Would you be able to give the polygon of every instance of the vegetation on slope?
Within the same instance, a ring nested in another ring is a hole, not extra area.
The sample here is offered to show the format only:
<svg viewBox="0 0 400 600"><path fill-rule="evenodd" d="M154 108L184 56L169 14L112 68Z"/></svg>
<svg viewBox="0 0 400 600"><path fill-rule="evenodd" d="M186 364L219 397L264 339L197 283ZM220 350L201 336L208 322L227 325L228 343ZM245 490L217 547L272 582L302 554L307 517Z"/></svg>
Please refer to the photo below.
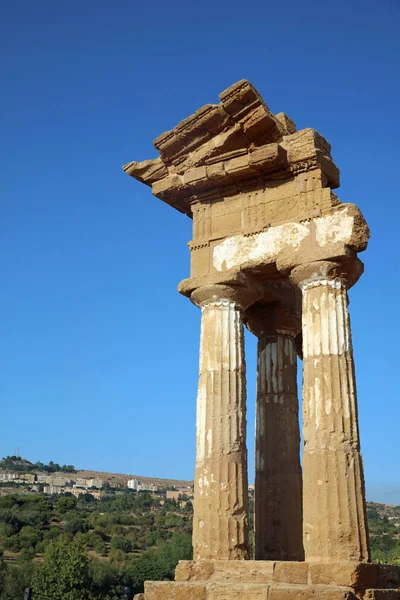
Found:
<svg viewBox="0 0 400 600"><path fill-rule="evenodd" d="M75 467L72 465L60 465L51 461L47 465L39 461L33 463L28 460L15 455L5 457L0 460L0 471L10 471L22 473L31 473L40 472L55 473L59 472L68 473L76 473Z"/></svg>
<svg viewBox="0 0 400 600"><path fill-rule="evenodd" d="M383 504L367 502L367 510L372 558L373 562L382 562L392 564L400 564L400 506L385 505Z"/></svg>
<svg viewBox="0 0 400 600"><path fill-rule="evenodd" d="M0 600L21 600L25 587L32 586L35 600L54 598L81 600L112 600L131 598L133 594L142 591L144 580L172 579L177 560L191 559L191 532L192 506L190 502L167 500L161 495L124 491L105 495L100 501L95 501L90 493L84 494L77 499L70 494L49 496L42 494L10 494L0 498L0 554L4 557L0 562ZM400 563L400 508L368 502L368 516L373 561L377 562Z"/></svg>
<svg viewBox="0 0 400 600"><path fill-rule="evenodd" d="M117 494L109 494L99 501L95 501L90 493L81 495L78 499L69 494L58 496L10 494L0 498L0 551L9 562L0 561L0 600L21 600L26 585L33 586L35 600L43 598L69 598L67 591L69 586L73 593L72 598L111 600L129 597L143 589L143 581L149 579L171 579L178 560L191 558L191 529L192 507L190 502L177 504L174 500L165 500L161 497L152 497L147 493L125 492ZM130 587L131 595L124 596L124 586Z"/></svg>

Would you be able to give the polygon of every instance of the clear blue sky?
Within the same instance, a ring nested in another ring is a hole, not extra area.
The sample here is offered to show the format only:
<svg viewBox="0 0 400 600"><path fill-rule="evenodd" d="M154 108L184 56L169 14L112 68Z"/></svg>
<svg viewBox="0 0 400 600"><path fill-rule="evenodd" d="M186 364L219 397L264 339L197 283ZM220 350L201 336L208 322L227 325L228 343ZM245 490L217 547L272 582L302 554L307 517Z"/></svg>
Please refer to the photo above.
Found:
<svg viewBox="0 0 400 600"><path fill-rule="evenodd" d="M0 334L1 455L12 454L17 447L29 459L73 464L82 467L155 476L192 478L194 466L195 414L200 312L176 292L178 282L189 275L189 255L186 244L191 237L191 221L153 197L150 190L122 173L121 164L157 156L151 140L206 103L217 102L219 93L240 78L247 78L258 88L273 112L285 111L300 127L316 127L333 145L333 156L342 171L341 200L359 204L372 230L364 275L351 294L351 311L358 380L361 435L369 499L400 504L398 251L399 237L399 110L400 6L397 0L323 1L252 2L110 1L30 2L23 0L3 6L0 28L1 76ZM247 335L248 379L249 463L252 472L255 371L255 340Z"/></svg>

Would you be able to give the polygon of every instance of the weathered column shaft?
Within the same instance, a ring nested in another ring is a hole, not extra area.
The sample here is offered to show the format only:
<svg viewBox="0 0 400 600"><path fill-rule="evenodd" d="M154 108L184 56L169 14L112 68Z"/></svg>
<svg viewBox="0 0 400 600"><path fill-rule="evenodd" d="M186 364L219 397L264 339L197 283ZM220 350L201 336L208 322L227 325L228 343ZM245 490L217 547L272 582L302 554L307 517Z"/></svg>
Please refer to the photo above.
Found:
<svg viewBox="0 0 400 600"><path fill-rule="evenodd" d="M366 515L363 469L360 451L354 364L348 309L347 284L343 278L317 278L300 283L303 293L303 425L304 443L303 466L304 546L306 561L369 561L369 548Z"/></svg>
<svg viewBox="0 0 400 600"><path fill-rule="evenodd" d="M255 529L255 558L259 560L303 560L304 556L302 540L302 478L300 462L300 440L297 389L297 361L295 349L295 333L287 330L279 330L260 337L258 344L256 423L255 505L254 509Z"/></svg>
<svg viewBox="0 0 400 600"><path fill-rule="evenodd" d="M193 535L194 559L249 559L248 532L248 489L246 435L246 399L243 324L239 305L228 299L222 298L202 304L201 338L200 345L200 368L197 403L197 440Z"/></svg>

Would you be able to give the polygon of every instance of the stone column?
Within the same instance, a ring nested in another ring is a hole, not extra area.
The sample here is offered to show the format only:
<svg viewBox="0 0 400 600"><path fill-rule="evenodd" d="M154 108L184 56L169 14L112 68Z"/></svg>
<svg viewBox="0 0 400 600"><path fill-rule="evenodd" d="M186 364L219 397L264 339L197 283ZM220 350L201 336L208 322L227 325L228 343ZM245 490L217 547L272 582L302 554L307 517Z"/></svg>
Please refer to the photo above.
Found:
<svg viewBox="0 0 400 600"><path fill-rule="evenodd" d="M249 559L248 524L248 488L246 430L246 390L242 310L248 306L250 294L240 293L237 288L225 285L204 286L192 293L191 300L202 309L200 349L200 361L197 403L197 437L193 532L194 559Z"/></svg>
<svg viewBox="0 0 400 600"><path fill-rule="evenodd" d="M300 460L300 440L297 387L297 361L295 345L295 339L301 328L301 317L277 305L260 306L249 308L246 314L246 323L250 330L258 337L257 358L256 436L255 443L255 493L254 516L255 528L254 535L256 560L304 560L302 537L302 478Z"/></svg>
<svg viewBox="0 0 400 600"><path fill-rule="evenodd" d="M362 262L355 258L346 265L327 261L320 261L297 267L291 273L292 280L300 286L303 296L303 426L304 445L303 462L303 538L306 560L323 562L344 561L369 562L369 547L366 514L364 479L359 437L355 376L348 306L347 289L354 284L362 272Z"/></svg>

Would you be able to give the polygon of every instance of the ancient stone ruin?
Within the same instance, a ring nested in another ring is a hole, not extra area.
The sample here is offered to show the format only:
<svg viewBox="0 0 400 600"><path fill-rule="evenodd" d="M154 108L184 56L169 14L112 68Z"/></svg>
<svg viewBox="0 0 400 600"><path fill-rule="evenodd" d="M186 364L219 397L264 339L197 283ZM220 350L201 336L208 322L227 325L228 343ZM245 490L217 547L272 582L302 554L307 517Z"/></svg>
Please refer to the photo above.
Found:
<svg viewBox="0 0 400 600"><path fill-rule="evenodd" d="M283 113L273 115L252 85L244 79L220 94L220 104L208 104L154 141L160 158L124 165L126 173L152 187L153 194L193 220L193 239L188 243L191 255L191 276L180 283L178 290L201 309L200 364L197 403L197 439L193 534L194 560L178 564L174 582L147 582L145 600L280 600L318 598L337 600L353 597L390 600L399 598L400 568L370 565L363 469L360 447L355 376L348 306L348 289L356 283L364 268L357 254L367 248L369 229L357 205L342 203L332 190L339 187L339 170L332 161L329 143L314 129L297 130L293 121ZM244 324L258 339L257 400L256 411L255 560L249 560L248 489L246 434L246 367L244 351ZM297 354L303 359L303 465L301 469L297 387Z"/></svg>

